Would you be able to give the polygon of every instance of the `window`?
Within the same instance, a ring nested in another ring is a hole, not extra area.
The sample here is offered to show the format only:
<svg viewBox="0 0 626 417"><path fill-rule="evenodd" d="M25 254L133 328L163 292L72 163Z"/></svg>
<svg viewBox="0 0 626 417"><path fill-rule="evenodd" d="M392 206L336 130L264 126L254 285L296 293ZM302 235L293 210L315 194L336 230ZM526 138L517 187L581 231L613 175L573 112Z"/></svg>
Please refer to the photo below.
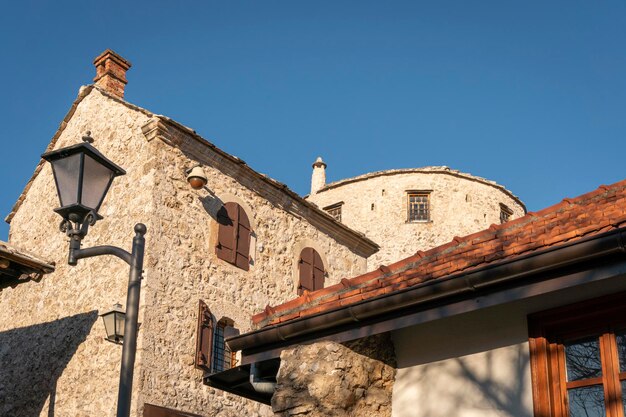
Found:
<svg viewBox="0 0 626 417"><path fill-rule="evenodd" d="M339 202L329 206L325 207L324 210L337 221L341 222L342 220L342 208L343 202Z"/></svg>
<svg viewBox="0 0 626 417"><path fill-rule="evenodd" d="M234 322L230 319L225 317L221 319L215 325L215 320L210 310L204 301L200 300L199 306L196 350L195 367L211 373L221 372L236 366L236 361L235 352L232 352L225 342L225 338L238 334L239 330L234 327Z"/></svg>
<svg viewBox="0 0 626 417"><path fill-rule="evenodd" d="M626 410L626 293L621 293L529 316L530 348L535 416L550 417L582 416L589 417L601 416L614 417L623 417Z"/></svg>
<svg viewBox="0 0 626 417"><path fill-rule="evenodd" d="M500 204L500 223L504 223L509 221L513 213L511 209L509 209L506 205L502 204Z"/></svg>
<svg viewBox="0 0 626 417"><path fill-rule="evenodd" d="M312 248L306 248L301 251L299 262L299 278L298 295L301 295L305 290L312 291L320 289L324 287L325 272L323 263L319 253Z"/></svg>
<svg viewBox="0 0 626 417"><path fill-rule="evenodd" d="M219 224L218 241L216 248L217 257L238 267L244 270L249 270L249 255L251 232L250 222L243 208L238 203L230 202L225 204L217 213L217 220Z"/></svg>
<svg viewBox="0 0 626 417"><path fill-rule="evenodd" d="M231 319L223 318L217 323L215 330L214 337L212 373L224 371L236 366L236 359L233 353L225 342L225 338L233 335L234 331L234 323Z"/></svg>
<svg viewBox="0 0 626 417"><path fill-rule="evenodd" d="M430 220L430 204L429 202L430 192L424 191L407 191L407 222L422 222Z"/></svg>

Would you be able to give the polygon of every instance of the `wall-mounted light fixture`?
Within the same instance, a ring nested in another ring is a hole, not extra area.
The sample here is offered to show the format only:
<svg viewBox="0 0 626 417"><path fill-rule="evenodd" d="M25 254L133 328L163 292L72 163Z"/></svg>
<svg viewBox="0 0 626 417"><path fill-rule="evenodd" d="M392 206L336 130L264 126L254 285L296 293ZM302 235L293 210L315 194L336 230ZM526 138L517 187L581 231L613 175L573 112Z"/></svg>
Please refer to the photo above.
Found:
<svg viewBox="0 0 626 417"><path fill-rule="evenodd" d="M123 344L124 335L125 315L121 304L116 303L111 310L99 316L102 317L107 335L105 340L118 344Z"/></svg>
<svg viewBox="0 0 626 417"><path fill-rule="evenodd" d="M200 165L198 165L186 171L187 177L187 181L192 188L196 190L203 188L207 183L208 179L203 169Z"/></svg>

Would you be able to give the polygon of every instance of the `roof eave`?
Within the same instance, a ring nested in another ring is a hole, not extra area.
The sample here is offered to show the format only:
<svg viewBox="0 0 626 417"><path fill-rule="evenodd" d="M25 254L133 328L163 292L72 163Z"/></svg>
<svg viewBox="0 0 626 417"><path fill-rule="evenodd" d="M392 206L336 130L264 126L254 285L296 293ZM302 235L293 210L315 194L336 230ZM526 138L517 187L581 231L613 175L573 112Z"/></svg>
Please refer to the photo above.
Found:
<svg viewBox="0 0 626 417"><path fill-rule="evenodd" d="M267 359L276 356L280 350L290 345L322 339L350 328L359 330L351 332L356 339L359 334L373 334L368 327L390 316L394 318L391 330L409 325L406 321L397 320L409 310L413 313L422 306L434 303L445 305L461 297L475 297L479 292L491 290L496 287L520 285L520 279L532 277L611 255L618 255L622 257L625 253L626 227L612 231L497 263L465 273L456 274L440 279L429 281L416 286L306 317L290 320L231 338L226 341L233 351L242 350L243 364L260 358ZM536 279L545 280L549 278L545 275L541 275Z"/></svg>

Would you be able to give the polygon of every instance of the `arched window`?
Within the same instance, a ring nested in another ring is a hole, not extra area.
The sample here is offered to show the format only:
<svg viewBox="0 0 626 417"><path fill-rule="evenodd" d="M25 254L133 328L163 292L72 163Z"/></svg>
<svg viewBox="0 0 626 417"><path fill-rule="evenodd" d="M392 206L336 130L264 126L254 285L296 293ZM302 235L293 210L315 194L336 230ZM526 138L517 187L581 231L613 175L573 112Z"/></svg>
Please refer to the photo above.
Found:
<svg viewBox="0 0 626 417"><path fill-rule="evenodd" d="M235 352L232 352L225 342L226 338L239 334L239 330L235 328L233 320L223 316L216 324L215 319L206 303L200 299L199 305L199 309L197 335L196 356L195 364L196 368L212 373L224 371L236 366L236 361Z"/></svg>
<svg viewBox="0 0 626 417"><path fill-rule="evenodd" d="M224 317L218 321L214 334L213 343L214 341L213 352L213 357L212 372L219 372L230 369L235 365L235 358L229 347L225 342L225 338L231 336L235 333L234 326L234 322L230 319Z"/></svg>
<svg viewBox="0 0 626 417"><path fill-rule="evenodd" d="M299 264L299 277L298 294L301 295L305 289L309 291L313 291L324 287L324 282L325 272L323 263L319 253L312 248L308 247L303 249L300 255Z"/></svg>
<svg viewBox="0 0 626 417"><path fill-rule="evenodd" d="M218 239L216 250L217 257L238 267L245 270L249 270L249 257L251 230L249 219L243 208L238 204L233 202L229 202L224 204L217 214L217 220L219 224Z"/></svg>

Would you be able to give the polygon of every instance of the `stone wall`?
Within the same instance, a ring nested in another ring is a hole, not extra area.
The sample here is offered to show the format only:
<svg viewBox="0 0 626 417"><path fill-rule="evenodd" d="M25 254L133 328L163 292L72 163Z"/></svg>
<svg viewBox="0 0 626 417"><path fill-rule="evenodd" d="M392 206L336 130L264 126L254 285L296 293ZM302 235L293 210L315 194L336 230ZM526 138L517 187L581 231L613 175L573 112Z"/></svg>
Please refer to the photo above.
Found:
<svg viewBox="0 0 626 417"><path fill-rule="evenodd" d="M10 242L26 249L51 262L56 262L56 272L44 276L39 282L31 281L0 291L0 343L9 349L2 357L2 373L4 392L1 408L12 410L1 415L30 416L69 415L78 417L115 415L121 348L104 340L104 326L96 314L108 311L116 301L124 304L129 268L124 262L112 257L101 257L79 261L76 267L67 266L68 238L57 229L61 219L52 209L59 206L50 164L43 164L39 173L32 181L21 205L11 220ZM82 89L76 107L62 124L54 143L55 149L79 143L86 131L91 131L97 148L119 165L127 168L127 175L117 178L104 202L101 213L105 218L92 227L84 242L85 247L110 243L130 251L134 224L144 220L148 225L148 260L152 256L150 249L154 239L150 219L153 206L149 186L153 181L150 146L143 138L139 127L150 118L145 113L134 111L107 98L96 90ZM24 380L37 383L35 396L30 390L22 389ZM141 360L141 339L139 341L138 364ZM150 280L150 271L146 270L146 280Z"/></svg>
<svg viewBox="0 0 626 417"><path fill-rule="evenodd" d="M154 233L164 242L159 258L149 265L152 275L146 295L150 308L146 310L144 324L144 347L141 382L141 402L157 404L205 415L234 416L272 415L268 407L198 384L201 372L193 368L198 298L205 300L217 321L224 316L232 319L241 332L251 331L250 318L270 304L275 305L297 297L297 262L302 246L314 246L324 254L328 285L339 282L341 278L365 271L365 259L313 226L304 218L289 211L292 204L283 194L275 194L261 179L237 174L238 164L210 151L189 133L173 125L169 125L151 141L159 152L155 162L155 212L157 220ZM237 202L245 209L253 229L250 269L245 271L217 258L215 249L218 226L216 219L217 211L224 202ZM196 191L189 187L185 178L185 169L201 162L208 180L205 189ZM166 142L176 142L175 149ZM177 375L176 381L171 381L171 375Z"/></svg>
<svg viewBox="0 0 626 417"><path fill-rule="evenodd" d="M395 357L392 341L387 333L344 344L329 342L320 342L309 345L301 345L281 352L281 364L277 377L276 391L272 399L272 408L277 416L328 417L391 417L391 397L395 374Z"/></svg>
<svg viewBox="0 0 626 417"><path fill-rule="evenodd" d="M322 208L342 201L342 222L348 226L363 233L381 246L381 250L368 259L368 270L400 260L413 254L419 250L426 250L449 242L456 236L464 236L500 223L500 203L504 204L513 211L512 220L525 214L523 205L509 193L487 181L456 172L444 167L423 168L425 169L391 171L364 175L353 180L340 181L336 187L331 184L317 193L306 198ZM407 222L407 190L420 191L430 191L430 222Z"/></svg>
<svg viewBox="0 0 626 417"><path fill-rule="evenodd" d="M100 211L104 218L91 228L83 243L85 247L108 243L130 250L135 222L147 224L145 267L139 316L140 326L135 373L132 416L140 416L144 402L202 415L237 416L271 415L270 408L202 385L202 372L193 367L198 300L203 298L217 318L230 317L242 331L250 330L250 316L269 304L278 304L296 296L294 267L302 241L312 242L325 251L330 284L365 271L366 261L359 249L335 240L326 230L312 225L292 197L261 180L235 181L241 166L199 141L190 132L177 132L176 143L147 137L141 129L157 119L150 113L108 96L89 86L81 94L53 141L53 149L77 143L87 130L91 131L98 149L128 172L115 180ZM104 328L96 313L107 312L116 301L125 304L128 266L117 258L103 257L80 260L76 267L67 266L68 238L57 230L61 218L51 210L59 205L49 164L43 164L35 175L11 220L10 241L58 265L55 272L37 282L31 281L0 291L0 335L3 370L0 385L3 401L1 415L21 415L13 410L28 410L27 415L114 416L122 348L104 340ZM221 202L239 201L246 209L255 229L251 265L247 272L217 259L214 252L216 228L215 214ZM199 162L205 164L211 192L191 190L185 180L185 169ZM28 390L21 391L12 379L24 374L37 383L35 396ZM27 352L20 352L18 347L31 338ZM351 232L339 230L348 240ZM51 355L60 350L65 354Z"/></svg>

